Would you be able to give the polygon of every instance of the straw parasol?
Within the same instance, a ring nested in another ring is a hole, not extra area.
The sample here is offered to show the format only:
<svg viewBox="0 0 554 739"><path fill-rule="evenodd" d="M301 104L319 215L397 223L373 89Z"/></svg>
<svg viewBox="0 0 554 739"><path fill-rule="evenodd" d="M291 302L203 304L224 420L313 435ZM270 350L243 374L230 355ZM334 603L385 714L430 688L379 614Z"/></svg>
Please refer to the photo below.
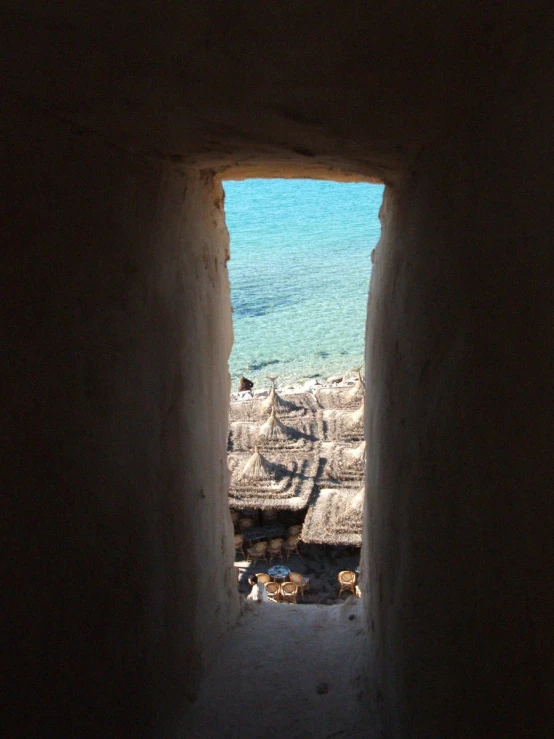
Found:
<svg viewBox="0 0 554 739"><path fill-rule="evenodd" d="M350 508L356 511L362 512L365 498L365 485L363 485L349 501Z"/></svg>
<svg viewBox="0 0 554 739"><path fill-rule="evenodd" d="M356 368L357 376L354 385L347 387L329 387L320 389L317 396L319 407L325 410L335 410L356 408L359 402L365 396L365 382L360 373L361 368Z"/></svg>
<svg viewBox="0 0 554 739"><path fill-rule="evenodd" d="M347 400L353 401L360 397L363 397L365 393L365 384L361 374L361 367L359 367L354 369L358 376L355 384L352 388L347 391L346 396Z"/></svg>
<svg viewBox="0 0 554 739"><path fill-rule="evenodd" d="M275 413L275 418L269 418L267 422L260 427L260 423L247 421L231 422L229 431L228 450L236 452L250 452L257 445L264 455L270 450L285 452L301 448L306 451L318 446L321 434L317 416L310 414L293 418L290 423L284 424ZM360 432L355 436L360 437Z"/></svg>
<svg viewBox="0 0 554 739"><path fill-rule="evenodd" d="M339 488L324 488L314 495L310 501L302 531L302 538L304 542L308 543L350 546L361 546L362 538L363 510L363 490Z"/></svg>
<svg viewBox="0 0 554 739"><path fill-rule="evenodd" d="M273 407L269 417L265 423L259 429L259 439L278 440L283 440L287 439L289 435L287 427L276 417L275 407Z"/></svg>
<svg viewBox="0 0 554 739"><path fill-rule="evenodd" d="M364 421L365 407L365 401L362 395L362 401L360 406L357 411L353 412L350 417L349 422L349 427L358 427L362 425Z"/></svg>
<svg viewBox="0 0 554 739"><path fill-rule="evenodd" d="M270 480L275 474L275 466L264 457L259 451L258 447L256 446L254 451L244 467L238 479L245 481L257 481Z"/></svg>
<svg viewBox="0 0 554 739"><path fill-rule="evenodd" d="M327 442L322 446L321 453L326 460L322 473L322 482L325 487L352 487L362 483L365 466L365 440L354 447L343 443Z"/></svg>
<svg viewBox="0 0 554 739"><path fill-rule="evenodd" d="M314 417L321 408L313 394L307 392L295 393L293 398L285 398L277 391L270 388L269 395L264 398L257 397L231 401L229 411L230 422L252 422L259 423L266 419L270 412L272 407L275 407L278 414L287 416L287 418Z"/></svg>
<svg viewBox="0 0 554 739"><path fill-rule="evenodd" d="M306 507L313 488L319 457L312 452L308 454L280 450L267 458L256 449L251 455L243 452L229 454L230 479L229 504L232 509L239 510L251 509L272 510L300 510Z"/></svg>
<svg viewBox="0 0 554 739"><path fill-rule="evenodd" d="M364 395L364 387L362 381L359 379L357 379L355 384L347 391L345 396L348 401L352 401L356 400Z"/></svg>
<svg viewBox="0 0 554 739"><path fill-rule="evenodd" d="M296 409L296 406L292 403L283 399L277 392L274 384L273 384L267 397L261 404L261 409L263 414L270 412L273 408L278 409L284 412Z"/></svg>
<svg viewBox="0 0 554 739"><path fill-rule="evenodd" d="M350 462L350 464L355 465L361 465L365 464L366 458L366 442L364 439L357 448L346 451L345 455L346 459L346 463Z"/></svg>

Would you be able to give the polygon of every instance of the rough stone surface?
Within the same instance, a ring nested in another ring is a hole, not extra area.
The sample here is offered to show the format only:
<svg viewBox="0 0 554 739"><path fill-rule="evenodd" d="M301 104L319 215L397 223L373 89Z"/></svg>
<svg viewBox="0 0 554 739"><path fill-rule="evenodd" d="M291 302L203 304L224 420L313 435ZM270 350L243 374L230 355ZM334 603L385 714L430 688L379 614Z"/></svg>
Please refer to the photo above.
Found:
<svg viewBox="0 0 554 739"><path fill-rule="evenodd" d="M24 723L12 736L120 736L165 735L195 693L202 670L215 651L219 639L238 616L238 599L232 564L232 531L227 502L226 432L229 385L227 358L232 344L226 263L227 237L223 220L221 188L200 175L181 176L163 162L144 162L90 138L78 136L52 118L28 117L25 128L3 117L4 192L12 206L2 232L2 272L8 283L2 291L6 319L2 347L5 428L2 473L9 537L15 596L5 643L14 649L15 721Z"/></svg>
<svg viewBox="0 0 554 739"><path fill-rule="evenodd" d="M372 279L366 349L368 465L363 571L368 578L364 590L372 640L373 690L386 717L387 736L548 736L553 730L554 663L553 658L554 600L551 591L554 572L551 424L546 397L552 374L553 259L551 231L543 228L551 203L552 162L539 164L544 152L553 150L549 95L554 89L554 72L541 69L539 52L520 69L526 90L500 92L421 159L412 177L387 194L382 212L383 228ZM529 137L527 113L532 107L537 130Z"/></svg>
<svg viewBox="0 0 554 739"><path fill-rule="evenodd" d="M325 737L347 737L351 739L380 736L377 717L369 713L364 698L366 687L364 674L365 634L358 621L348 618L354 614L362 614L361 602L354 598L353 602L334 606L265 604L248 607L237 628L222 646L217 662L209 672L201 688L192 722L181 735L195 739L234 739L238 737L279 739L285 735L293 739L321 739Z"/></svg>
<svg viewBox="0 0 554 739"><path fill-rule="evenodd" d="M548 7L543 1L484 3L459 2L455 7L445 4L355 0L346 7L337 2L311 3L230 4L214 0L168 0L148 5L125 0L117 5L101 0L92 7L83 0L45 8L17 0L7 0L2 50L11 67L3 88L3 96L31 101L34 108L70 122L79 135L103 141L179 168L222 169L226 176L315 176L337 179L394 181L422 151L442 136L511 72L512 64L525 49Z"/></svg>

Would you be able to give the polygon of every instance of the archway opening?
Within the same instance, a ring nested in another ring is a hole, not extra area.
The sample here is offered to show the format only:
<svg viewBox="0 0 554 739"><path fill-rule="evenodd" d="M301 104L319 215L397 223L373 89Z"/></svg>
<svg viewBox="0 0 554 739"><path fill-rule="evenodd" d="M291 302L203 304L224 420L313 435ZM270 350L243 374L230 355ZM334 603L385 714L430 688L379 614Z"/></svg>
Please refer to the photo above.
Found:
<svg viewBox="0 0 554 739"><path fill-rule="evenodd" d="M364 334L372 255L380 234L378 215L383 193L382 185L301 179L224 180L226 220L231 242L229 269L235 341L229 363L232 388L230 407L229 455L230 483L229 501L235 536L235 565L240 592L249 593L254 575L269 584L268 592L280 602L287 601L288 589L296 603L335 605L350 594L361 595L358 580L362 540L365 458L364 419Z"/></svg>

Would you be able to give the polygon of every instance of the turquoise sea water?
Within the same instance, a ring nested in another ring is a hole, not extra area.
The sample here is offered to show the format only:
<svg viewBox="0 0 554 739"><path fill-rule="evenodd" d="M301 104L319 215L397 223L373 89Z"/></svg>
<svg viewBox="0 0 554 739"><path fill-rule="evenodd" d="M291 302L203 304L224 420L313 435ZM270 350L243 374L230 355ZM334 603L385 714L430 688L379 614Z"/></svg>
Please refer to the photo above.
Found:
<svg viewBox="0 0 554 739"><path fill-rule="evenodd" d="M243 374L255 381L255 388L267 386L266 375L279 375L278 386L318 376L323 377L347 371L363 363L365 322L371 264L370 255L380 236L378 214L383 192L383 186L364 184L350 184L309 180L252 180L224 182L226 219L231 241L231 257L229 265L233 311L234 345L230 360L232 388L236 389L238 377Z"/></svg>

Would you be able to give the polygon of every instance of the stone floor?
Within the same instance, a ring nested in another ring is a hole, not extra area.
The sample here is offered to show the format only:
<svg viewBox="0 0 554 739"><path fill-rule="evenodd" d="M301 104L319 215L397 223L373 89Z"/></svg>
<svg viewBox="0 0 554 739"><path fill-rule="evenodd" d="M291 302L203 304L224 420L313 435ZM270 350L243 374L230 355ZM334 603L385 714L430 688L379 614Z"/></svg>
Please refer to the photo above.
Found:
<svg viewBox="0 0 554 739"><path fill-rule="evenodd" d="M272 739L277 737L291 739L361 739L381 736L375 723L364 707L363 666L368 667L362 601L350 595L341 605L287 605L272 603L256 604L244 601L244 613L235 629L228 637L202 684L194 709L193 724L188 726L182 736L205 739Z"/></svg>

